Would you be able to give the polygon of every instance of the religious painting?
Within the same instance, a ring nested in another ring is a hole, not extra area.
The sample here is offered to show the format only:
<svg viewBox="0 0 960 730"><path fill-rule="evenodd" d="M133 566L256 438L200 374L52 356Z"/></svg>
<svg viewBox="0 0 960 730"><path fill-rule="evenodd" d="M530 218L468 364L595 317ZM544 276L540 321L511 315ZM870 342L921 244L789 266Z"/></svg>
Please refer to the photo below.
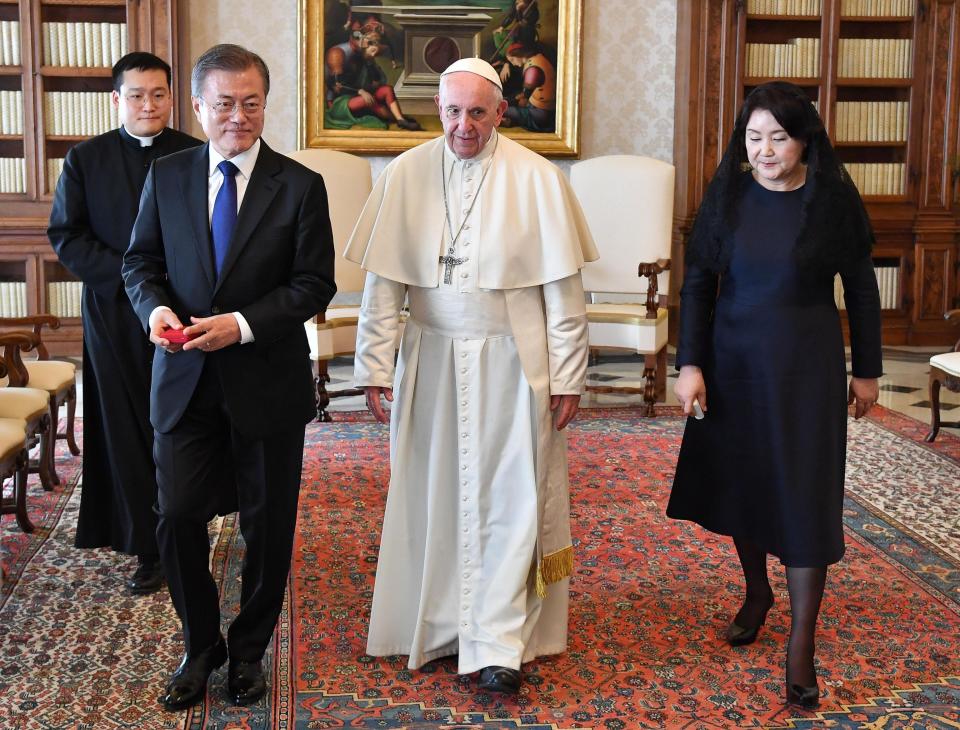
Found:
<svg viewBox="0 0 960 730"><path fill-rule="evenodd" d="M478 57L490 62L501 77L508 106L500 131L541 154L558 157L577 157L579 149L579 97L582 0L301 0L300 21L301 45L299 135L301 146L332 148L352 152L376 154L395 154L440 135L442 129L434 100L442 71L459 58Z"/></svg>

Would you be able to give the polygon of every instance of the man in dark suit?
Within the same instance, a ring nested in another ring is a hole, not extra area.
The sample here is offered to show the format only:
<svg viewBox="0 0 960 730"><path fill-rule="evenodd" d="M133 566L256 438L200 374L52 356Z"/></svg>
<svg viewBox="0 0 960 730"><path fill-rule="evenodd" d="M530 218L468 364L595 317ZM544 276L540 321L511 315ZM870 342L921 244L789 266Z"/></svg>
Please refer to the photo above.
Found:
<svg viewBox="0 0 960 730"><path fill-rule="evenodd" d="M157 519L153 509L158 494L152 456L153 435L148 416L151 360L154 348L139 335L140 325L124 289L121 273L122 257L127 248L147 172L153 159L202 144L199 140L167 127L172 106L170 65L152 54L136 51L121 58L113 68L113 99L121 127L76 145L67 154L55 194L47 235L62 263L83 282L83 335L84 441L82 487L75 545L80 548L106 547L139 557L137 568L125 583L131 594L149 594L164 587L156 538Z"/></svg>
<svg viewBox="0 0 960 730"><path fill-rule="evenodd" d="M203 699L209 674L229 657L228 692L234 704L254 703L266 692L261 662L281 608L293 545L305 426L315 413L309 352L303 322L326 307L335 292L332 237L324 183L318 175L270 149L260 138L269 83L268 69L259 56L235 45L218 45L202 54L192 73L193 108L210 143L157 161L148 175L123 268L127 293L158 351L154 359L150 408L158 482L158 541L172 599L183 625L187 652L159 700L169 711L185 708ZM230 502L235 502L246 547L239 614L230 626L226 642L221 634L217 588L208 568L208 520Z"/></svg>

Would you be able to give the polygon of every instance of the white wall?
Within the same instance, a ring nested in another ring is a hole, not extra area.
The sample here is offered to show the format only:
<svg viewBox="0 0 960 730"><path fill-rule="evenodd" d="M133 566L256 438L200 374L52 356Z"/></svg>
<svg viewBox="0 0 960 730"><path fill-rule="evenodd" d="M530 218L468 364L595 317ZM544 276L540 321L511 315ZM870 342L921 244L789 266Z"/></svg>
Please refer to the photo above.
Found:
<svg viewBox="0 0 960 730"><path fill-rule="evenodd" d="M581 154L585 158L608 154L643 154L672 162L676 25L676 0L584 0ZM181 20L182 52L191 61L210 46L223 42L238 43L262 55L272 72L264 137L277 151L286 152L297 147L297 16L298 0L186 0ZM388 158L372 158L371 162L377 173ZM185 83L190 68L180 68L180 75ZM202 136L195 120L191 119L193 133Z"/></svg>

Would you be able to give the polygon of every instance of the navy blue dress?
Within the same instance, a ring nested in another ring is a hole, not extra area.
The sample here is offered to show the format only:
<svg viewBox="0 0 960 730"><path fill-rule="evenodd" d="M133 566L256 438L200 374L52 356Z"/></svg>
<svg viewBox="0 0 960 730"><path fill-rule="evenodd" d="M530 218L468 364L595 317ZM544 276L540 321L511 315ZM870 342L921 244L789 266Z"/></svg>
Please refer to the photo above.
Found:
<svg viewBox="0 0 960 730"><path fill-rule="evenodd" d="M839 561L845 551L841 518L844 483L847 407L847 381L840 319L834 301L832 275L800 266L793 252L801 225L802 188L787 192L770 191L754 181L743 194L730 265L722 276L692 265L687 268L682 292L677 366L700 365L705 377L708 410L705 420L687 419L667 516L694 521L713 532L748 540L793 568L821 566ZM879 294L871 260L867 256L841 273L850 321L854 376L869 378L881 375L880 311Z"/></svg>

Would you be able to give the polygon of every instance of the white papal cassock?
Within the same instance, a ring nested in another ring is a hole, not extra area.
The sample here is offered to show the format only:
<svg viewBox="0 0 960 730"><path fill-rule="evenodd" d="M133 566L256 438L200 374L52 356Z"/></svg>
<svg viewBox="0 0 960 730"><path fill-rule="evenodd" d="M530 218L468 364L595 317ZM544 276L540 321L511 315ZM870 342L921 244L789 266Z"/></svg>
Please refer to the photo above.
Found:
<svg viewBox="0 0 960 730"><path fill-rule="evenodd" d="M381 175L345 253L367 269L355 362L356 384L395 388L391 422L391 475L374 594L367 650L372 655L408 654L411 669L437 657L458 653L461 674L493 665L519 668L521 662L566 649L568 577L572 568L564 433L553 429L548 397L583 392L587 355L586 318L579 268L596 254L578 205L560 171L538 156L496 133L476 158L459 161L439 138L398 157ZM464 223L452 254L462 262L448 270L437 259L448 250L451 236L444 220L441 160L446 169L448 206L454 235ZM395 374L393 364L399 313L406 299L410 309Z"/></svg>

